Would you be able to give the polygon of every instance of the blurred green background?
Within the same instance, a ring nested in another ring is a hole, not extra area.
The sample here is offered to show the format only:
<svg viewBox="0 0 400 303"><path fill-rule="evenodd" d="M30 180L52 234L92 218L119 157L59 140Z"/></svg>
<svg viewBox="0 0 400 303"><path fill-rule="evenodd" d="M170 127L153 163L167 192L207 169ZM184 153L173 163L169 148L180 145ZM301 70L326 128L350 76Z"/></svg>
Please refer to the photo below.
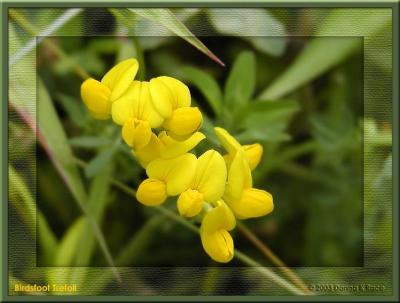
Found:
<svg viewBox="0 0 400 303"><path fill-rule="evenodd" d="M138 79L145 80L161 75L173 76L185 82L191 90L192 102L200 107L205 119L202 130L209 138L195 150L199 153L209 146L221 150L212 131L213 126L224 126L243 143L260 142L264 148L263 161L253 173L255 185L273 193L275 206L274 212L266 217L243 221L288 267L360 267L364 265L364 225L369 224L378 233L367 243L373 247L376 267L387 265L387 255L391 248L391 236L386 231L391 225L391 205L378 202L381 197L391 197L391 81L390 42L391 15L371 10L351 13L352 23L344 10L306 9L174 9L169 12L119 9L85 9L78 12L50 34L55 37L37 42L36 62L38 103L36 114L27 118L23 93L16 88L11 100L9 129L11 186L16 190L10 196L10 221L25 225L37 234L36 249L36 266L110 266L106 251L95 235L100 233L116 265L132 267L141 266L159 267L246 266L238 258L225 266L212 262L202 249L199 237L164 213L140 205L130 193L145 178L145 174L120 138L120 129L109 121L97 121L90 117L80 99L80 85L85 77L101 78L108 69L123 59L135 56L140 64ZM16 57L15 72L24 70L21 48L29 42L28 34L51 30L57 18L65 18L65 10L43 9L19 10L10 11L10 55ZM378 45L385 40L384 47L366 55L363 50L363 39L358 37L335 37L334 30L352 33L354 24L364 27ZM237 229L233 234L236 247L261 265L274 266ZM379 103L365 104L364 62L371 65L379 92ZM226 64L224 68L204 54L204 45ZM35 198L37 205L37 225L32 228L26 208L35 213ZM19 261L15 276L20 279L30 278ZM82 207L101 228L93 233L93 226L82 214ZM20 229L15 232L15 246L27 237L26 231ZM39 141L31 135L29 128L38 123ZM174 198L165 204L165 209L176 212ZM176 35L162 36L166 27ZM25 83L23 78L13 78L19 86ZM344 282L348 277L339 275L334 278ZM237 285L247 285L240 277ZM36 162L26 155L36 155ZM370 222L363 219L366 211Z"/></svg>

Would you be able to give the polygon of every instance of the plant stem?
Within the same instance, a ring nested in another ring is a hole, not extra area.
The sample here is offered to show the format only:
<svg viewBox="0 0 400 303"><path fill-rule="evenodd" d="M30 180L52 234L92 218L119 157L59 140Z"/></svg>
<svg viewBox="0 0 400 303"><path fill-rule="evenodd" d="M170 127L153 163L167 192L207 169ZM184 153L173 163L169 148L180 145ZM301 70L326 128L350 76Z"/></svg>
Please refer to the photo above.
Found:
<svg viewBox="0 0 400 303"><path fill-rule="evenodd" d="M249 229L242 223L238 221L237 226L240 232L252 243L263 253L266 258L270 260L273 264L279 267L283 274L287 276L290 280L306 293L309 294L313 294L309 290L305 284L296 273L291 270L268 246L264 243Z"/></svg>
<svg viewBox="0 0 400 303"><path fill-rule="evenodd" d="M57 44L53 42L53 40L49 38L43 39L43 43L54 52L56 56L69 62L73 66L75 71L78 76L85 80L91 76L76 62L69 57ZM22 28L31 35L35 37L38 33L38 30L27 20L23 14L14 9L10 9L9 14L12 19Z"/></svg>

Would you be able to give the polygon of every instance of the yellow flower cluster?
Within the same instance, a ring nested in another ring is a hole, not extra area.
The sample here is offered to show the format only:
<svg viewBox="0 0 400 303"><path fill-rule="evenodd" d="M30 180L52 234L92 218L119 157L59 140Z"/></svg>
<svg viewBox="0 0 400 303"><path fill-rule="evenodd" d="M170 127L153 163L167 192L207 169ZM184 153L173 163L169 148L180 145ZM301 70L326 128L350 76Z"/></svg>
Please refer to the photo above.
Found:
<svg viewBox="0 0 400 303"><path fill-rule="evenodd" d="M203 214L200 232L202 244L207 254L217 262L227 263L234 257L234 244L229 232L236 226L236 218L243 219L263 216L273 211L273 198L267 191L253 188L251 171L259 164L263 150L260 144L242 145L223 128L216 127L215 132L221 144L227 153L222 156L218 151L210 149L198 157L189 152L206 137L198 131L202 123L202 115L197 107L191 107L191 96L188 87L177 79L164 76L154 78L149 81L134 81L138 68L138 62L134 59L127 59L114 67L99 81L90 78L81 85L81 98L94 118L105 119L111 117L115 123L122 126L122 137L132 150L141 165L145 168L148 178L139 185L136 196L137 200L146 206L157 206L166 201L167 197L177 196L177 207L181 216L192 217Z"/></svg>

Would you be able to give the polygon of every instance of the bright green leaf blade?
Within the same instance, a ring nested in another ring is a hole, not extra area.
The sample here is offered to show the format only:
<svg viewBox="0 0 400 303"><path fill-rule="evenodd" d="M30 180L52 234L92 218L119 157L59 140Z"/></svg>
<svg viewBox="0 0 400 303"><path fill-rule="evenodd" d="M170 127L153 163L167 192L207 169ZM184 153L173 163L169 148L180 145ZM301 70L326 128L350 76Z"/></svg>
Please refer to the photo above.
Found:
<svg viewBox="0 0 400 303"><path fill-rule="evenodd" d="M195 85L205 97L211 107L216 115L218 115L220 111L222 99L222 94L218 84L212 77L205 72L200 69L190 66L186 66L181 69L182 75L186 81Z"/></svg>
<svg viewBox="0 0 400 303"><path fill-rule="evenodd" d="M362 38L358 37L357 32L361 27L364 31L364 35L369 36L378 33L381 29L390 24L391 19L391 15L390 11L383 10L353 9L334 9L316 33L316 37L309 43L296 59L293 64L266 89L259 96L260 99L276 99L282 97L312 80L342 61L362 46ZM347 37L334 37L333 33L341 32L347 35ZM355 37L348 37L353 35Z"/></svg>
<svg viewBox="0 0 400 303"><path fill-rule="evenodd" d="M59 94L58 98L62 106L67 113L69 117L74 124L79 127L83 127L87 122L89 118L89 116L83 105L83 103L79 100L70 96L62 94Z"/></svg>
<svg viewBox="0 0 400 303"><path fill-rule="evenodd" d="M38 113L39 119L38 123L39 127L39 139L54 165L58 171L80 207L88 221L89 221L107 261L112 268L116 277L119 279L119 276L114 266L114 262L108 248L103 235L99 227L86 205L87 197L79 172L65 133L48 93L40 78L38 81Z"/></svg>
<svg viewBox="0 0 400 303"><path fill-rule="evenodd" d="M267 10L258 8L248 8L232 9L217 8L207 10L211 22L217 31L222 34L236 36L248 41L257 49L269 55L278 56L282 55L285 50L287 42L287 38L285 36L285 30L283 24L273 17ZM261 32L263 36L259 36Z"/></svg>
<svg viewBox="0 0 400 303"><path fill-rule="evenodd" d="M193 34L182 22L178 20L174 14L168 9L162 8L157 8L153 9L149 8L142 8L138 9L127 9L130 11L140 16L159 23L166 27L172 32L178 36L184 39L213 60L223 66L225 64L214 54L196 37Z"/></svg>
<svg viewBox="0 0 400 303"><path fill-rule="evenodd" d="M234 63L227 79L224 90L224 105L228 108L235 109L237 110L247 104L251 97L253 93L255 86L255 58L253 53L249 51L245 51L239 54Z"/></svg>
<svg viewBox="0 0 400 303"><path fill-rule="evenodd" d="M101 147L106 145L110 145L110 147L113 143L112 141L108 139L103 137L89 136L80 136L78 137L74 137L69 140L69 142L72 146L76 147L89 148L96 148Z"/></svg>

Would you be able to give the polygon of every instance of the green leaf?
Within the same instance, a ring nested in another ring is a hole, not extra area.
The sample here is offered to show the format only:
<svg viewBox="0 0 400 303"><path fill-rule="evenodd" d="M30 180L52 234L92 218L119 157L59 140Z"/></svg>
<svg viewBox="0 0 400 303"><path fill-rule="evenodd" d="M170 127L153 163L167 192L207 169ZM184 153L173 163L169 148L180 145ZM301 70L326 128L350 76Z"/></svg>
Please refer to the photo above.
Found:
<svg viewBox="0 0 400 303"><path fill-rule="evenodd" d="M259 98L264 99L275 99L280 98L307 83L328 70L348 57L362 46L361 29L364 36L371 36L377 33L389 23L391 22L391 14L389 10L364 9L346 9L333 9L330 15L326 17L324 22L315 34L317 37L313 38L286 71L281 75L266 89L260 94ZM337 33L345 33L346 37L342 36L338 38Z"/></svg>
<svg viewBox="0 0 400 303"><path fill-rule="evenodd" d="M55 167L58 171L80 207L88 221L89 221L107 261L112 268L115 275L119 280L119 276L114 266L114 262L108 248L103 235L93 216L90 212L86 205L87 197L77 166L65 133L46 88L40 78L38 78L37 87L38 111L38 115L40 118L38 122L40 140L46 152L49 156Z"/></svg>
<svg viewBox="0 0 400 303"><path fill-rule="evenodd" d="M220 111L222 99L222 94L219 86L217 82L209 75L205 72L200 69L190 66L186 66L181 69L184 79L189 82L195 85L205 97L211 107L216 115L218 115Z"/></svg>
<svg viewBox="0 0 400 303"><path fill-rule="evenodd" d="M231 35L239 37L251 43L256 49L269 55L278 56L282 55L286 48L287 40L284 27L281 22L274 18L267 10L258 8L251 8L231 9L218 8L214 9L208 9L207 12L211 22L218 32L225 35Z"/></svg>
<svg viewBox="0 0 400 303"><path fill-rule="evenodd" d="M256 140L265 141L282 141L291 138L284 132L290 119L300 108L297 102L292 100L286 100L278 102L262 101L253 101L247 105L235 120L238 121L238 129L245 130L237 136L240 140L247 141L252 141Z"/></svg>
<svg viewBox="0 0 400 303"><path fill-rule="evenodd" d="M249 51L244 51L237 57L230 72L227 80L225 85L224 94L225 96L224 101L224 105L232 110L237 110L244 106L250 99L253 93L255 86L255 58L253 53Z"/></svg>
<svg viewBox="0 0 400 303"><path fill-rule="evenodd" d="M98 172L104 168L107 164L109 164L113 156L115 149L113 148L108 148L102 151L93 158L84 169L86 177L90 178L98 174Z"/></svg>
<svg viewBox="0 0 400 303"><path fill-rule="evenodd" d="M139 9L128 9L129 11L134 13L140 16L161 24L167 28L173 33L182 38L191 44L196 48L205 54L213 60L223 66L225 64L207 48L198 38L194 36L192 32L180 21L177 18L169 9L161 8L154 8L156 9L148 8L141 8Z"/></svg>
<svg viewBox="0 0 400 303"><path fill-rule="evenodd" d="M80 136L78 137L74 137L69 140L69 142L72 146L76 147L89 148L96 148L101 147L107 145L112 145L113 143L112 141L108 139L103 137L89 136Z"/></svg>
<svg viewBox="0 0 400 303"><path fill-rule="evenodd" d="M89 116L87 112L81 102L75 98L71 96L66 95L62 94L58 94L58 99L71 120L76 126L80 127L84 127L88 120Z"/></svg>

